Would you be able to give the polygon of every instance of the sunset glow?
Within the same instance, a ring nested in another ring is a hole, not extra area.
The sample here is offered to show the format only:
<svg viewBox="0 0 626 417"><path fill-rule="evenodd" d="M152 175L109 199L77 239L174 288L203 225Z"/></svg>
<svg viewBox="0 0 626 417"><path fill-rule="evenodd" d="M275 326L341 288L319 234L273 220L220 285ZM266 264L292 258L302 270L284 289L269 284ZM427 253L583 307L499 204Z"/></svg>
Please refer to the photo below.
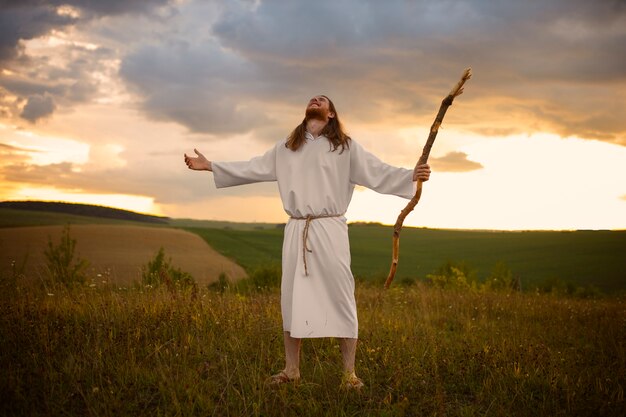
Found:
<svg viewBox="0 0 626 417"><path fill-rule="evenodd" d="M61 190L54 188L34 188L24 187L14 192L15 200L31 200L54 201L61 201L73 203L91 204L101 206L106 206L125 209L143 213L150 213L156 215L162 215L154 203L153 198L134 195L108 194L91 194L76 190L74 192Z"/></svg>
<svg viewBox="0 0 626 417"><path fill-rule="evenodd" d="M76 2L58 7L29 2L0 7L1 21L23 22L23 27L8 28L0 40L0 200L50 200L97 204L174 217L255 222L282 222L286 219L274 184L260 184L216 191L211 174L188 171L182 157L197 148L211 160L244 160L260 154L285 136L302 120L305 104L312 95L324 93L333 99L346 129L356 141L388 163L411 168L417 160L440 102L467 66L475 73L448 113L431 154L432 176L417 207L404 224L441 228L488 229L626 229L626 71L614 48L626 42L626 7L620 3L553 0L536 5L511 0L489 8L481 1L423 2L292 2L288 8L277 2L223 2L144 0L125 3ZM392 223L407 201L358 188L346 217L350 220ZM301 16L320 24L302 25Z"/></svg>

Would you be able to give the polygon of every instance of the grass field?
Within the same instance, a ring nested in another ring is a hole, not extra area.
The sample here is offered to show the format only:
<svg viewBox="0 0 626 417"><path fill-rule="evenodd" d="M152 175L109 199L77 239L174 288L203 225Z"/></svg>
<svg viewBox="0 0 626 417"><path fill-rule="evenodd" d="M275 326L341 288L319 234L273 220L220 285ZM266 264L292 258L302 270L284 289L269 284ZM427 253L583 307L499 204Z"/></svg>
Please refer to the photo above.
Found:
<svg viewBox="0 0 626 417"><path fill-rule="evenodd" d="M475 270L479 280L485 279L498 262L504 262L521 281L523 290L532 290L547 283L568 283L578 286L594 286L609 294L626 292L626 231L593 231L553 232L547 231L505 232L444 230L406 228L402 231L400 259L396 281L421 279L449 261L466 263ZM249 272L269 264L279 264L282 245L282 229L270 224L237 223L180 219L171 219L169 226L153 225L64 214L4 209L0 209L0 227L52 224L85 224L92 223L137 225L153 227L177 227L197 233L216 250L235 261ZM382 281L387 274L391 255L391 226L374 225L352 224L350 228L352 267L357 279Z"/></svg>
<svg viewBox="0 0 626 417"><path fill-rule="evenodd" d="M505 262L515 275L521 279L523 289L531 290L551 280L559 280L581 286L593 285L608 293L624 292L626 288L626 231L527 232L502 232L441 230L406 228L402 231L400 243L400 260L396 279L411 278L422 279L448 261L463 262L475 269L479 279L485 279L498 262ZM187 228L202 237L214 248L250 270L271 262L280 263L282 244L282 231L277 229L257 230L242 230ZM366 280L383 280L388 273L391 255L392 227L377 225L350 225L349 229L352 259L352 268L356 277Z"/></svg>
<svg viewBox="0 0 626 417"><path fill-rule="evenodd" d="M202 288L195 298L189 293L172 294L162 289L136 288L120 291L109 286L52 290L48 293L0 282L0 369L1 415L198 416L322 416L624 416L624 388L626 384L626 307L624 299L581 300L542 294L437 290L420 284L382 292L379 288L361 284L357 292L360 321L360 341L357 354L357 371L367 384L360 394L340 391L340 353L335 339L306 340L302 349L302 384L271 389L264 385L265 378L283 367L279 295L273 290L245 295L227 292L220 294Z"/></svg>

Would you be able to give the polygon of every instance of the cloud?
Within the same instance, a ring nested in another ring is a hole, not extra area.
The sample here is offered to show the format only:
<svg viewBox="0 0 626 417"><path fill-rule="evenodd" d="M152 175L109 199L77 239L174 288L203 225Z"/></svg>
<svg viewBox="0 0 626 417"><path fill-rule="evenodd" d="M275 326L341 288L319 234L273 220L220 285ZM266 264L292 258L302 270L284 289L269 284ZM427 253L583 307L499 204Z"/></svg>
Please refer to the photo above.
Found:
<svg viewBox="0 0 626 417"><path fill-rule="evenodd" d="M275 131L289 131L302 115L284 108L300 108L310 96L321 92L331 96L352 121L363 124L394 123L401 125L427 124L439 101L466 66L473 66L475 74L459 104L463 111L453 112L446 122L480 134L532 133L542 131L626 144L626 97L619 93L626 82L626 55L614 53L626 42L626 5L620 1L552 0L544 2L420 1L391 0L384 2L354 0L305 2L249 1L216 2L118 1L97 2L82 0L42 2L31 0L4 2L0 11L0 62L10 56L13 66L23 63L18 77L0 77L1 86L20 97L49 93L61 109L96 98L103 77L92 77L108 61L119 60L122 80L138 95L140 107L150 119L175 121L193 132L220 136L252 132L275 141ZM55 63L52 52L36 57L19 53L23 41L72 28L82 38L109 45L96 50L82 49L76 44L56 48L54 56L64 51L64 64ZM62 13L63 6L77 13Z"/></svg>
<svg viewBox="0 0 626 417"><path fill-rule="evenodd" d="M20 116L25 119L31 122L34 122L53 113L55 106L54 99L48 94L43 95L35 95L29 96Z"/></svg>
<svg viewBox="0 0 626 417"><path fill-rule="evenodd" d="M626 144L626 99L620 92L626 80L626 56L614 52L626 42L626 9L623 2L606 0L592 3L581 0L555 0L538 3L503 2L494 5L480 1L416 2L397 1L379 2L349 1L340 2L227 2L209 16L195 13L197 2L180 5L178 18L169 20L160 40L149 42L123 57L121 75L142 96L141 108L154 119L165 118L187 126L191 131L218 135L263 130L273 123L287 129L295 122L285 123L282 108L300 106L309 96L321 92L328 94L358 123L426 124L465 66L473 65L475 75L457 107L463 106L462 112L453 112L446 122L482 134L494 134L547 131ZM208 19L212 23L204 34L196 29Z"/></svg>
<svg viewBox="0 0 626 417"><path fill-rule="evenodd" d="M19 41L23 40L27 40L36 38L46 34L56 28L62 28L68 25L75 23L76 19L68 15L61 15L57 13L56 8L52 5L41 4L41 2L33 2L9 1L3 2L0 8L0 63L16 57L20 51Z"/></svg>
<svg viewBox="0 0 626 417"><path fill-rule="evenodd" d="M91 169L91 161L86 164L78 164L65 162L42 165L33 165L16 159L17 163L0 166L0 175L7 184L17 184L44 187L51 187L61 190L70 190L96 194L111 194L148 195L154 198L156 203L179 204L202 201L208 198L242 195L246 195L246 187L238 187L218 191L209 185L213 179L199 173L190 174L189 170L182 164L182 157L178 157L174 166L170 163L160 169L150 169L146 167L158 165L154 160L148 160L133 168L123 167L104 169ZM255 184L255 196L276 196L276 183Z"/></svg>
<svg viewBox="0 0 626 417"><path fill-rule="evenodd" d="M72 36L66 36L69 32L86 28L90 22L95 21L105 16L150 13L166 5L168 0L138 0L129 2L124 0L99 1L83 0L55 0L44 2L37 0L11 0L0 3L0 69L7 69L0 76L0 87L24 101L29 108L21 110L21 115L32 121L44 110L54 111L56 106L51 105L52 100L61 106L66 107L92 99L98 89L98 79L94 78L103 66L103 61L111 58L112 49L98 47L94 48L82 46L74 40ZM35 55L29 52L25 42L38 39L44 40L51 36L55 38L55 42L46 48L38 47ZM7 109L10 115L17 116L14 109ZM40 96L47 96L43 100Z"/></svg>
<svg viewBox="0 0 626 417"><path fill-rule="evenodd" d="M34 39L48 34L54 30L62 30L68 26L84 23L94 19L106 16L116 16L126 14L149 14L156 8L166 6L170 0L110 0L104 1L82 0L52 0L44 2L37 0L5 0L0 3L0 62L16 57L20 51L19 41Z"/></svg>
<svg viewBox="0 0 626 417"><path fill-rule="evenodd" d="M143 47L126 58L120 69L121 76L139 92L143 99L142 107L152 118L160 120L165 119L175 121L187 127L193 132L220 134L244 133L255 127L260 127L268 122L268 117L258 108L256 99L248 97L255 75L246 61L236 55L220 50L219 46L211 42L197 44L180 44Z"/></svg>
<svg viewBox="0 0 626 417"><path fill-rule="evenodd" d="M357 0L304 2L256 1L164 1L25 0L0 2L0 122L9 129L24 129L105 147L91 147L89 164L29 165L27 160L16 158L1 173L15 181L91 192L154 195L158 201L174 204L214 197L206 176L175 170L181 162L167 159L168 155L198 146L218 158L245 158L285 136L301 120L305 104L311 95L322 93L331 96L349 132L391 163L405 164L399 155L409 154L413 146L402 140L402 130L418 131L430 125L441 100L466 66L473 66L474 76L447 115L442 128L451 127L461 139L443 150L467 149L463 135L501 137L545 131L626 145L626 56L616 53L626 42L626 10L622 1L550 0L541 2L427 1L390 0L385 2ZM435 171L466 171L483 167L458 151L431 160ZM219 191L222 195L273 194L272 185ZM33 122L47 116L45 123L29 125L20 115Z"/></svg>
<svg viewBox="0 0 626 417"><path fill-rule="evenodd" d="M435 171L448 172L467 172L482 169L483 165L477 162L473 161L467 159L467 154L463 152L450 152L440 158L432 157L429 159L429 163Z"/></svg>
<svg viewBox="0 0 626 417"><path fill-rule="evenodd" d="M29 154L39 152L31 149L22 148L4 143L0 143L0 157L1 165L21 163L25 162L30 158ZM0 165L0 175L3 168Z"/></svg>

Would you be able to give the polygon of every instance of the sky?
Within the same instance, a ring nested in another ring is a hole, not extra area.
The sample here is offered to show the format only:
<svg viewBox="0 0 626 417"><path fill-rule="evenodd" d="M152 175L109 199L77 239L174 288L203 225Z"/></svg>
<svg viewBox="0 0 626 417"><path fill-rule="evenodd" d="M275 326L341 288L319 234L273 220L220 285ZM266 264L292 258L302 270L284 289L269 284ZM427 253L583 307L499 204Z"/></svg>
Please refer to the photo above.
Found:
<svg viewBox="0 0 626 417"><path fill-rule="evenodd" d="M216 190L211 173L188 171L182 156L196 148L213 161L244 160L257 156L287 136L302 119L309 98L320 93L330 96L349 135L388 164L410 168L416 164L440 103L468 66L474 75L447 113L429 159L433 172L416 209L405 219L405 226L502 230L626 229L626 2L619 0L468 1L352 0L288 1L130 0L91 1L0 0L0 200L45 200L90 203L179 218L267 222L286 222L275 182ZM393 223L407 201L356 187L347 220Z"/></svg>

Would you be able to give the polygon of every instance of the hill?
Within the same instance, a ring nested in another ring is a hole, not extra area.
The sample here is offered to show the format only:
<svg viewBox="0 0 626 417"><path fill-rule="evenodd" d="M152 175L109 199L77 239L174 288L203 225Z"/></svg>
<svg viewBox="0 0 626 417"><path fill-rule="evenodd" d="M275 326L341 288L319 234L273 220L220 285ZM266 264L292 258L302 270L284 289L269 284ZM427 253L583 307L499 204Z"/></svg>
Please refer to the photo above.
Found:
<svg viewBox="0 0 626 417"><path fill-rule="evenodd" d="M45 212L62 213L66 214L119 220L148 223L167 224L170 218L139 213L131 211L103 206L61 202L33 201L5 201L0 203L0 208Z"/></svg>
<svg viewBox="0 0 626 417"><path fill-rule="evenodd" d="M171 258L173 266L191 274L200 286L216 281L221 273L225 273L234 281L246 276L245 271L236 263L217 252L195 234L178 229L155 227L119 225L74 225L70 231L71 238L76 240L76 255L90 262L88 275L99 284L104 281L120 285L128 285L135 281L141 281L142 267L152 260L162 246L167 258ZM36 226L32 227L10 228L0 229L0 276L10 276L13 262L20 268L20 263L25 262L25 276L32 280L36 280L48 274L45 270L46 260L44 255L49 239L55 246L59 242L63 226Z"/></svg>
<svg viewBox="0 0 626 417"><path fill-rule="evenodd" d="M626 292L626 265L623 255L626 251L626 231L536 231L514 232L441 230L405 227L402 233L400 260L395 284L405 280L423 279L447 262L465 263L481 281L488 276L497 263L504 262L516 277L520 277L523 290L531 290L542 285L564 285L568 283L580 286L593 285L608 293ZM55 224L118 224L181 228L199 235L214 249L233 260L250 272L269 263L280 263L283 233L280 225L272 224L238 223L181 219L168 219L168 223L152 223L61 213L0 208L0 227ZM354 224L349 225L352 257L352 268L357 278L367 280L383 280L388 271L391 254L392 227L378 224Z"/></svg>
<svg viewBox="0 0 626 417"><path fill-rule="evenodd" d="M94 224L161 225L179 228L186 228L190 227L241 230L252 230L275 229L280 226L274 223L243 223L214 220L178 219L157 216L108 207L82 204L55 202L27 201L6 201L0 203L0 227L13 227L47 225L80 224Z"/></svg>

